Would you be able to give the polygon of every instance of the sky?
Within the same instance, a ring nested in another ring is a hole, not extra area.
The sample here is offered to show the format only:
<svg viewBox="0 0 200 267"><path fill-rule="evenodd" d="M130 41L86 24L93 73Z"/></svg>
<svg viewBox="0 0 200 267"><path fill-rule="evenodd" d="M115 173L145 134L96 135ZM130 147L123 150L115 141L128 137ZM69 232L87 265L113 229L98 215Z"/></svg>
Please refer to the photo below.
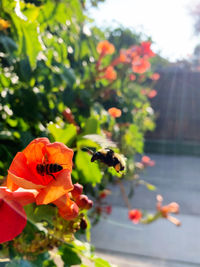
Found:
<svg viewBox="0 0 200 267"><path fill-rule="evenodd" d="M194 21L189 11L194 7L198 0L107 0L103 3L100 3L98 8L93 8L90 12L90 17L94 18L95 22L98 26L104 27L112 25L121 25L132 28L138 32L142 32L152 37L154 44L152 46L155 52L159 52L161 56L169 59L174 62L178 59L184 59L189 57L192 53L196 45L200 43L200 36L194 36Z"/></svg>

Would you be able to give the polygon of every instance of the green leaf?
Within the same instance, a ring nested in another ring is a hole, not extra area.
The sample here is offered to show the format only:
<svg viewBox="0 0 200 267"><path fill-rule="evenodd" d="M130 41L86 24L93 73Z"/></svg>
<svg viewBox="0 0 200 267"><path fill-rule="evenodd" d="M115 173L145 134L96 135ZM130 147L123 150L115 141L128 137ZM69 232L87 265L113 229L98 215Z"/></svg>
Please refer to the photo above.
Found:
<svg viewBox="0 0 200 267"><path fill-rule="evenodd" d="M100 132L100 125L98 116L92 116L94 117L90 117L89 120L88 118L85 124L85 126L84 135L89 134L96 134L94 133L99 134Z"/></svg>
<svg viewBox="0 0 200 267"><path fill-rule="evenodd" d="M57 266L51 258L50 260L51 255L47 252L37 255L37 257L33 262L35 266L48 267L55 267Z"/></svg>
<svg viewBox="0 0 200 267"><path fill-rule="evenodd" d="M16 127L18 123L18 120L16 120L8 118L6 121L11 127Z"/></svg>
<svg viewBox="0 0 200 267"><path fill-rule="evenodd" d="M64 78L62 79L66 81L68 85L72 86L74 83L76 79L75 75L73 70L69 68L63 67L63 74L62 72L61 77Z"/></svg>
<svg viewBox="0 0 200 267"><path fill-rule="evenodd" d="M68 267L72 265L77 265L82 263L81 259L78 255L74 250L72 246L68 245L63 245L59 250L59 252L63 261L64 261L64 267Z"/></svg>
<svg viewBox="0 0 200 267"><path fill-rule="evenodd" d="M25 21L21 19L15 14L11 12L10 16L14 25L15 35L19 45L18 50L18 54L25 57L27 56L29 58L30 64L32 68L35 68L38 53L40 52L42 48L39 39L38 31L37 30L38 24L37 22L33 22Z"/></svg>
<svg viewBox="0 0 200 267"><path fill-rule="evenodd" d="M10 37L1 35L0 38L0 42L3 46L6 52L10 55L12 55L15 50L17 49L17 45Z"/></svg>
<svg viewBox="0 0 200 267"><path fill-rule="evenodd" d="M19 76L22 81L29 82L31 78L31 68L30 63L28 57L25 58L20 61L19 61L18 65L18 69L17 69Z"/></svg>
<svg viewBox="0 0 200 267"><path fill-rule="evenodd" d="M35 222L48 221L51 225L53 217L56 216L56 208L48 205L49 206L45 205L35 206L33 204L29 204L24 207L28 218L30 221Z"/></svg>
<svg viewBox="0 0 200 267"><path fill-rule="evenodd" d="M133 148L136 152L141 153L143 152L143 142L144 142L142 133L139 131L139 127L137 125L133 124L127 129L127 130L123 138L124 139L123 142L125 146L129 149L129 148Z"/></svg>
<svg viewBox="0 0 200 267"><path fill-rule="evenodd" d="M96 258L94 261L95 265L95 267L112 267L109 263L108 261L107 263L107 261L100 258Z"/></svg>
<svg viewBox="0 0 200 267"><path fill-rule="evenodd" d="M75 160L76 167L79 173L79 179L84 183L91 183L92 185L96 185L96 183L100 183L102 178L102 175L98 165L94 161L92 164L91 160L91 156L86 152L84 152L80 150L78 150Z"/></svg>
<svg viewBox="0 0 200 267"><path fill-rule="evenodd" d="M64 128L57 128L59 127L55 124L49 124L48 127L49 132L51 133L55 140L55 141L64 143L65 144L68 146L70 146L75 139L77 134L76 128L77 127L72 124L65 125Z"/></svg>
<svg viewBox="0 0 200 267"><path fill-rule="evenodd" d="M23 14L27 17L30 22L36 21L37 18L39 14L40 10L40 8L32 4L29 3L25 5L25 9L23 10Z"/></svg>

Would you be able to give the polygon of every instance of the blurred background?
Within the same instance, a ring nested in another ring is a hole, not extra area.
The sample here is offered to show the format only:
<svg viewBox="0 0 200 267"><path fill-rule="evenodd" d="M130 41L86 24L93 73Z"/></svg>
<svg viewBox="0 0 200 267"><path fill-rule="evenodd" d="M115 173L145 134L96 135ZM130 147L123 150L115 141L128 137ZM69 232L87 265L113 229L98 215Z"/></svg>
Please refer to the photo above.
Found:
<svg viewBox="0 0 200 267"><path fill-rule="evenodd" d="M153 41L152 48L160 55L160 59L155 63L155 71L160 73L160 78L156 84L157 96L151 99L151 103L156 115L156 126L154 132L148 132L145 136L145 152L156 162L155 166L142 175L144 179L157 187L157 191L154 195L144 187L138 187L132 200L132 205L144 209L151 210L155 202L155 194L161 193L166 201L174 200L180 204L182 226L176 230L172 226L159 221L153 225L132 229L125 220L126 214L120 199L120 192L115 189L110 200L114 205L113 221L105 221L98 227L99 235L93 234L94 242L100 249L101 253L108 253L104 245L113 243L115 248L107 257L111 257L117 264L116 256L122 266L199 266L200 262L198 254L200 243L196 237L199 235L198 226L199 220L199 192L200 186L199 175L200 171L199 162L200 115L199 108L200 99L199 46L200 42L199 35L199 19L200 5L198 1L161 1L157 0L147 1L132 1L108 0L89 10L90 15L95 19L95 23L102 28L110 27L114 29L120 27L138 32L143 36L151 36ZM121 226L113 223L120 220ZM105 244L101 242L99 237L104 238ZM110 245L106 245L108 252ZM106 229L104 235L101 234ZM109 255L113 254L113 258Z"/></svg>

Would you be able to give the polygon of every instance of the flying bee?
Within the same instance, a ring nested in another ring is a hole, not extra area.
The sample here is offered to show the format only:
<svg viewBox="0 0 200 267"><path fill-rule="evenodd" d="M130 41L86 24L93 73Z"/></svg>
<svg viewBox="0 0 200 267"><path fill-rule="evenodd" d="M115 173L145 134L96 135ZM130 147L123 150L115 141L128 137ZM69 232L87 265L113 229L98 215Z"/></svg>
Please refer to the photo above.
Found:
<svg viewBox="0 0 200 267"><path fill-rule="evenodd" d="M114 167L117 172L122 171L124 170L126 165L125 160L123 156L119 154L114 152L113 150L108 148L104 149L101 149L95 152L87 148L86 148L82 150L84 150L88 151L92 156L91 158L91 162L98 161L99 161L105 164L110 167Z"/></svg>
<svg viewBox="0 0 200 267"><path fill-rule="evenodd" d="M55 163L49 163L45 164L47 163L43 163L41 164L37 164L36 169L37 173L43 176L46 174L47 175L48 175L52 176L54 180L56 180L54 174L55 173L56 173L62 170L64 168L60 165Z"/></svg>

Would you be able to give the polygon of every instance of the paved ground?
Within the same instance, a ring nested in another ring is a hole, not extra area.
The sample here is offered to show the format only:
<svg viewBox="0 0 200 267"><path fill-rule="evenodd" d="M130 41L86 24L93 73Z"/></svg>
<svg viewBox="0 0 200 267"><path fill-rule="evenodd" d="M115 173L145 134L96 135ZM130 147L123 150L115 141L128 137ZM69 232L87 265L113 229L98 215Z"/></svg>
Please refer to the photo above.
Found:
<svg viewBox="0 0 200 267"><path fill-rule="evenodd" d="M142 178L146 181L153 184L158 188L156 192L148 191L145 186L140 186L136 188L134 196L131 201L132 207L144 209L148 211L153 211L155 204L155 198L158 193L163 195L164 199L164 204L174 201L178 202L181 207L181 214L177 216L182 222L182 226L178 228L171 224L166 220L162 219L150 225L134 225L127 219L127 209L123 203L119 188L116 186L112 188L113 193L109 200L113 206L113 212L111 216L101 221L92 231L92 243L96 246L98 253L121 267L154 267L185 267L200 266L200 158L196 157L157 155L150 155L150 157L156 161L156 166L148 169ZM126 184L126 191L129 191L130 185Z"/></svg>

